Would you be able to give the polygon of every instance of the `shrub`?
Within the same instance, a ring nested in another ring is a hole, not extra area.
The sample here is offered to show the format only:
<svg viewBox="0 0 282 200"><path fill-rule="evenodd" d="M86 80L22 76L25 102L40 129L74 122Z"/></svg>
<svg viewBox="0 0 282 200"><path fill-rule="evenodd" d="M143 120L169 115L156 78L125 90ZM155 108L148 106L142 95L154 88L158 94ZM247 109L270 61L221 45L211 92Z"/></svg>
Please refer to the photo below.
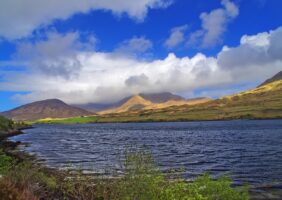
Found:
<svg viewBox="0 0 282 200"><path fill-rule="evenodd" d="M190 183L181 178L174 180L168 180L164 174L158 169L154 163L151 155L143 152L139 153L134 153L127 156L125 164L125 176L111 185L111 196L107 199L133 200L131 199L146 200L198 200L245 200L249 199L248 192L246 187L240 188L235 188L231 187L231 181L228 177L223 177L217 180L212 180L210 176L206 174L197 178L195 181Z"/></svg>
<svg viewBox="0 0 282 200"><path fill-rule="evenodd" d="M7 173L13 166L15 164L15 160L13 159L12 158L12 157L6 155L3 151L3 150L0 149L0 176L1 174L3 175Z"/></svg>
<svg viewBox="0 0 282 200"><path fill-rule="evenodd" d="M0 116L0 131L7 131L13 129L13 121L6 118L2 116Z"/></svg>

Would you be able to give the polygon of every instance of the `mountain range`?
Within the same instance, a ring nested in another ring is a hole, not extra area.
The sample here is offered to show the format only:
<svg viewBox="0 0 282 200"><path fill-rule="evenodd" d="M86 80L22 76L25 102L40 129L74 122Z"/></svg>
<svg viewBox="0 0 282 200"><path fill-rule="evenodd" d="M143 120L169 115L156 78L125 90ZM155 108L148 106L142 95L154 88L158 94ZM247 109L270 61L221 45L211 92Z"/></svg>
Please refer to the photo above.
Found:
<svg viewBox="0 0 282 200"><path fill-rule="evenodd" d="M143 93L131 96L111 104L101 104L69 105L57 99L51 99L30 103L0 114L9 118L16 120L26 120L30 121L34 120L50 118L54 119L59 118L63 118L97 116L100 121L151 121L208 120L243 118L282 118L282 72L280 72L264 82L256 88L237 94L223 97L215 100L207 98L185 99L182 97L168 92L147 94Z"/></svg>
<svg viewBox="0 0 282 200"><path fill-rule="evenodd" d="M116 112L123 112L131 110L142 109L148 106L156 107L160 104L167 105L174 104L186 101L183 97L169 93L168 91L163 93L146 94L144 93L128 97L125 98L117 102L110 104L97 104L75 105L69 105L62 101L58 99L49 99L35 102L27 104L5 112L0 113L3 116L16 120L31 121L40 119L53 118L67 118L81 116L91 116L96 114L95 111L100 111L99 114L102 114ZM171 102L174 101L175 103Z"/></svg>
<svg viewBox="0 0 282 200"><path fill-rule="evenodd" d="M132 95L124 98L116 102L104 104L102 103L96 103L82 104L74 105L74 106L93 112L99 112L107 110L109 110L117 108L121 106L136 95ZM145 100L147 100L153 103L163 103L169 101L176 100L174 101L185 100L184 98L178 95L173 94L169 92L164 92L160 93L141 93L137 95L139 96Z"/></svg>

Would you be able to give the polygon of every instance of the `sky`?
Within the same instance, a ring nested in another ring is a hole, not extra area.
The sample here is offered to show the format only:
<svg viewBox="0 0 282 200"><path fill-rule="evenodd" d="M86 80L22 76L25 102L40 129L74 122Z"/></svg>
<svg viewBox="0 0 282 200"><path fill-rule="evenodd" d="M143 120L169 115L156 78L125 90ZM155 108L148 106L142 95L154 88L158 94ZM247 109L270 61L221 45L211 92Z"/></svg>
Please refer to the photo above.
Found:
<svg viewBox="0 0 282 200"><path fill-rule="evenodd" d="M246 90L255 87L261 82L282 70L282 1L277 0L122 0L1 0L0 5L0 111L5 111L29 102L53 98L58 98L70 104L103 103L115 102L130 95L141 93L171 92L188 98L201 97L209 97L216 98Z"/></svg>

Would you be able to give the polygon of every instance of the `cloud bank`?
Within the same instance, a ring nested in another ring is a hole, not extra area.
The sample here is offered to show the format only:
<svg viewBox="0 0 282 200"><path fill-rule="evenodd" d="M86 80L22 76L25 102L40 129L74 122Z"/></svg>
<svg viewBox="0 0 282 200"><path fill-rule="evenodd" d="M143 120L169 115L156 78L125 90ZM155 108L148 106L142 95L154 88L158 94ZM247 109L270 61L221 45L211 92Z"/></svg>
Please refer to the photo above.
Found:
<svg viewBox="0 0 282 200"><path fill-rule="evenodd" d="M111 11L115 15L119 16L123 14L127 14L130 17L138 21L142 21L145 17L149 9L158 8L165 8L171 4L171 0L140 0L136 1L128 0L48 0L44 1L36 0L1 0L0 13L0 38L3 37L7 39L18 39L27 36L33 32L36 28L48 25L54 20L59 19L64 20L77 13L87 13L93 10L100 10Z"/></svg>
<svg viewBox="0 0 282 200"><path fill-rule="evenodd" d="M15 63L24 63L25 67L22 71L0 71L1 80L0 91L29 91L28 94L16 95L14 98L23 102L28 102L50 98L59 98L69 103L76 104L94 102L113 102L126 96L142 92L161 92L168 91L193 96L195 91L205 89L205 95L211 95L208 91L218 88L229 90L232 86L264 80L282 70L282 27L275 30L254 35L246 35L242 36L240 43L237 47L225 47L214 57L209 57L199 53L192 57L178 57L171 52L166 58L146 61L114 52L101 52L91 49L88 42L80 42L78 33L70 33L63 35L53 32L47 35L47 39L19 45ZM131 38L124 44L130 44ZM141 38L142 43L147 40ZM89 41L94 40L89 37ZM148 45L144 45L146 50Z"/></svg>

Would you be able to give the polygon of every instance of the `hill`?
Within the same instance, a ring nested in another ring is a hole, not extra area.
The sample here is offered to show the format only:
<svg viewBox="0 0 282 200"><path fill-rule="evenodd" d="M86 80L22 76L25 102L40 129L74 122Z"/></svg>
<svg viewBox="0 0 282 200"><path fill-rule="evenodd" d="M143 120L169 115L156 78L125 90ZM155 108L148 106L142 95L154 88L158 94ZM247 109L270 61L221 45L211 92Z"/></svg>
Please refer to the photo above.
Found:
<svg viewBox="0 0 282 200"><path fill-rule="evenodd" d="M47 100L39 101L24 105L6 112L0 113L0 115L10 118L14 120L25 120L25 121L42 119L45 118L63 118L79 116L86 116L93 115L93 113L84 110L80 108L74 107L67 104L60 100L56 99L49 99Z"/></svg>
<svg viewBox="0 0 282 200"><path fill-rule="evenodd" d="M268 79L260 85L258 85L260 86L258 87L263 86L267 84L271 83L275 81L282 80L282 71L279 72L275 75L272 77Z"/></svg>

